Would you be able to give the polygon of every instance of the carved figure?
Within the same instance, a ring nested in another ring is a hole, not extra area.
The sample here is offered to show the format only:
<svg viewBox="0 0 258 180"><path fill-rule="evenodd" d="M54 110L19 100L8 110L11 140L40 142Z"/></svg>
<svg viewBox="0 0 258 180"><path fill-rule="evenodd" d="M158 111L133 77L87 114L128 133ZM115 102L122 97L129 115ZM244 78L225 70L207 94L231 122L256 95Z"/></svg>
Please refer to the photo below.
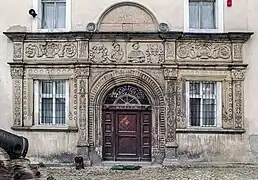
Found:
<svg viewBox="0 0 258 180"><path fill-rule="evenodd" d="M121 61L124 55L124 53L119 44L115 42L111 45L113 46L113 50L112 51L109 55L109 60L112 62L116 62Z"/></svg>
<svg viewBox="0 0 258 180"><path fill-rule="evenodd" d="M140 47L138 43L134 43L132 46L134 50L131 51L128 55L128 62L141 63L145 61L145 57L144 53L140 50L139 49Z"/></svg>

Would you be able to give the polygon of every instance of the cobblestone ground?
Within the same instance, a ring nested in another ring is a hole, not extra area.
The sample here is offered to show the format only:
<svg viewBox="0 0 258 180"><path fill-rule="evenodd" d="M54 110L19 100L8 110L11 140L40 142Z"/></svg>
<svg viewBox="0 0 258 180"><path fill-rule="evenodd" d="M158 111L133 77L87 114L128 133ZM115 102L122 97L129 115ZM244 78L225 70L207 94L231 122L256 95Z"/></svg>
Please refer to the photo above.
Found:
<svg viewBox="0 0 258 180"><path fill-rule="evenodd" d="M76 170L73 168L48 168L44 170L51 174L55 179L60 180L258 180L258 167L252 167L230 168L171 168L167 168L155 167L157 168L150 167L146 167L139 170L131 171L118 171L110 170L110 168L104 167L106 168L100 167L90 167L83 170Z"/></svg>

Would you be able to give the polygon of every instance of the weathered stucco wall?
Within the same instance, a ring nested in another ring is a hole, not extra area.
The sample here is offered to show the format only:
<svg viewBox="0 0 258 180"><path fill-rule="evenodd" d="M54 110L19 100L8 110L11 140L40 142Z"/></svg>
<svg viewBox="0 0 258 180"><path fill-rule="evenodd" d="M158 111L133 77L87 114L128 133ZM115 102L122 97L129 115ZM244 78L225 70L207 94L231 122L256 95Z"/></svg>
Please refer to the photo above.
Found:
<svg viewBox="0 0 258 180"><path fill-rule="evenodd" d="M257 80L258 74L258 63L257 59L258 53L258 39L256 33L258 33L258 27L257 23L258 16L257 12L258 0L235 0L232 7L226 7L226 0L224 0L224 31L251 31L256 34L244 45L244 62L249 64L246 74L245 87L245 127L246 131L244 135L218 134L178 134L177 137L179 144L179 152L182 157L188 154L188 158L194 157L198 157L202 160L211 161L225 161L224 157L227 157L226 161L250 161L254 160L252 156L258 156L258 124L256 112L258 111L257 95L258 89L258 84ZM29 156L40 158L46 157L50 158L43 161L51 161L51 157L55 156L59 153L75 154L76 150L77 135L75 133L55 132L17 132L11 130L12 123L12 86L10 72L10 66L6 63L12 61L12 43L2 33L12 26L17 25L25 26L29 32L31 30L34 19L28 14L28 10L33 7L32 0L25 0L21 1L13 0L3 1L0 7L0 65L1 69L0 74L0 128L22 135L28 138L30 143ZM165 0L161 1L151 0L143 0L141 1L136 1L148 8L156 17L159 22L167 22L172 30L182 31L184 24L184 0ZM71 15L72 23L72 30L86 30L86 25L90 22L97 22L99 17L107 8L116 3L121 2L118 0L113 0L106 2L100 0L94 1L72 0L72 11Z"/></svg>

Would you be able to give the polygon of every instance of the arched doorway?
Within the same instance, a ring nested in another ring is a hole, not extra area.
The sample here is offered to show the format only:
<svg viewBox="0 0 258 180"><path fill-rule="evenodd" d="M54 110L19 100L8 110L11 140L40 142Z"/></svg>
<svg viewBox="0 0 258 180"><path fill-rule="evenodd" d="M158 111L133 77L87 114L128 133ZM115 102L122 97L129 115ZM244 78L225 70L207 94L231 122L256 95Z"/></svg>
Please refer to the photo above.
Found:
<svg viewBox="0 0 258 180"><path fill-rule="evenodd" d="M144 91L140 88L134 85L125 84L127 85L117 86L115 87L108 92L104 101L103 108L103 115L102 128L103 136L103 148L102 153L103 160L122 161L151 161L151 109L150 105L149 100Z"/></svg>

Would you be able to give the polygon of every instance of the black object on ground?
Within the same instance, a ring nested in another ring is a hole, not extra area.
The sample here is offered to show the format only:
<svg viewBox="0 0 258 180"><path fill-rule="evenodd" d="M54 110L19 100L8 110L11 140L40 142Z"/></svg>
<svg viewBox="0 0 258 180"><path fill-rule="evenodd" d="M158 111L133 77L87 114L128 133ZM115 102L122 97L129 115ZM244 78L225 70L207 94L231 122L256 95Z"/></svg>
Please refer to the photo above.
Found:
<svg viewBox="0 0 258 180"><path fill-rule="evenodd" d="M115 165L111 167L111 170L140 170L138 169L142 168L142 166L130 165Z"/></svg>

